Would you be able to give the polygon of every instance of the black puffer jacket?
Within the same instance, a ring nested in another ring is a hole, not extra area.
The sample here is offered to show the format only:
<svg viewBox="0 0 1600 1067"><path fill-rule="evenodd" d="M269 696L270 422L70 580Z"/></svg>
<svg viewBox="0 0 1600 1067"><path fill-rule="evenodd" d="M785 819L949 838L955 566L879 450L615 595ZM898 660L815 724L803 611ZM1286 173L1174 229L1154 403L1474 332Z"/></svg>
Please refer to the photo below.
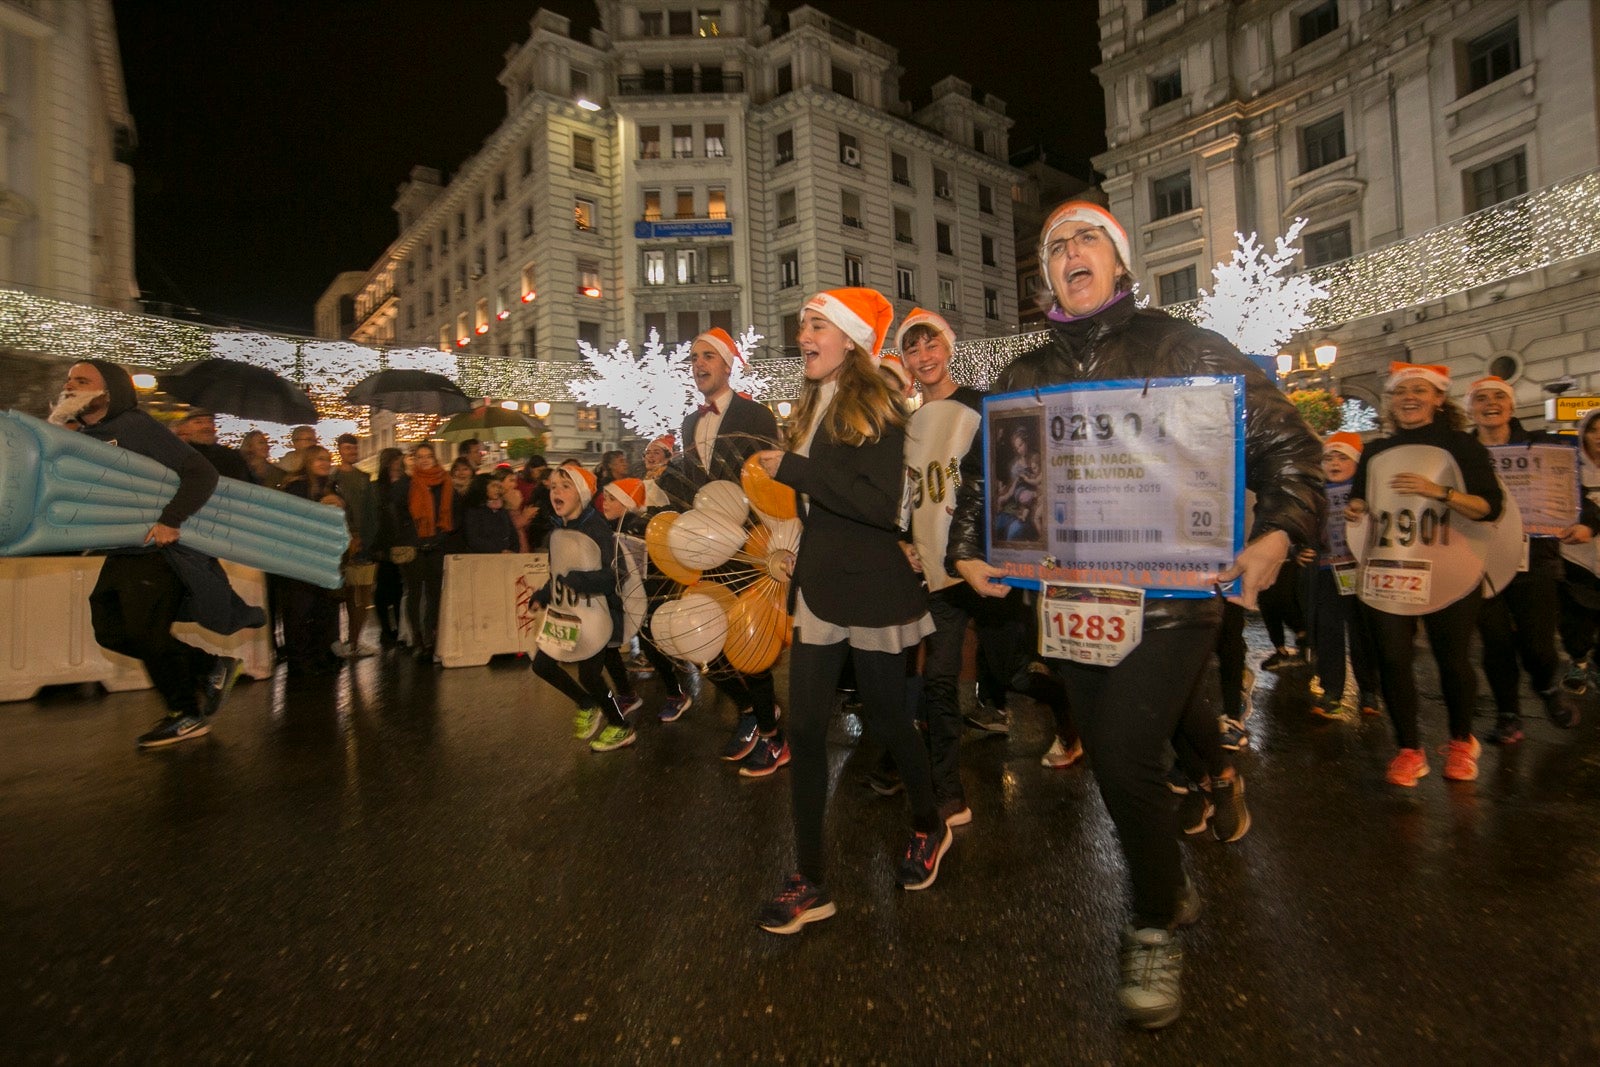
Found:
<svg viewBox="0 0 1600 1067"><path fill-rule="evenodd" d="M997 394L1074 382L1242 374L1246 379L1245 484L1257 497L1251 541L1274 529L1283 529L1294 546L1316 546L1320 535L1325 501L1321 468L1322 444L1286 398L1253 363L1219 335L1152 309L1141 309L1127 296L1092 317L1053 326L1053 339L1044 347L1017 358L1000 374L991 391ZM950 537L948 567L962 559L985 558L983 449L981 436L964 460ZM1221 610L1215 600L1149 599L1146 604L1146 627L1190 622L1194 614Z"/></svg>

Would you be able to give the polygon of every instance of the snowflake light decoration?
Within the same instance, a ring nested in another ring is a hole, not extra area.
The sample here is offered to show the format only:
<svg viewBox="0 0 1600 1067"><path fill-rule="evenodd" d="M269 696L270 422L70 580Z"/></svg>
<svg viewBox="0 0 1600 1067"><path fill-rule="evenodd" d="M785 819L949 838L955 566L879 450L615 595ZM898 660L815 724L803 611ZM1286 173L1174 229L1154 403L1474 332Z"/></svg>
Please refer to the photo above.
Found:
<svg viewBox="0 0 1600 1067"><path fill-rule="evenodd" d="M753 359L764 336L758 333L753 326L748 326L736 341L736 346L742 359L735 362L730 378L730 387L736 392L757 400L771 391L772 383L768 377L755 370Z"/></svg>
<svg viewBox="0 0 1600 1067"><path fill-rule="evenodd" d="M1311 323L1310 304L1329 295L1327 287L1306 274L1287 276L1300 249L1294 242L1308 220L1298 217L1285 234L1275 240L1275 251L1270 255L1255 235L1234 234L1239 243L1227 263L1219 263L1213 272L1216 287L1211 291L1201 290L1196 323L1220 334L1245 354L1274 355L1293 335Z"/></svg>
<svg viewBox="0 0 1600 1067"><path fill-rule="evenodd" d="M580 352L594 377L587 379L574 379L570 384L571 393L587 404L608 406L620 412L631 430L642 437L651 438L676 432L689 412L695 409L696 403L692 380L682 367L691 345L682 342L669 350L652 327L642 353L636 359L627 340L620 340L608 351L602 352L586 342L579 341Z"/></svg>

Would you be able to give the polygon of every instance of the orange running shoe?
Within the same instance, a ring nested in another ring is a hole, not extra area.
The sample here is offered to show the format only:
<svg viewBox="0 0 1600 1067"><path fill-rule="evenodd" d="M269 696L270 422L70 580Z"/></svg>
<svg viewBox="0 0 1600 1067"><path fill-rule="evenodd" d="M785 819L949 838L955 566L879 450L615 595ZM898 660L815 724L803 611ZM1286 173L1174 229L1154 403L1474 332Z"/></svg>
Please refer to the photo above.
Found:
<svg viewBox="0 0 1600 1067"><path fill-rule="evenodd" d="M1469 736L1466 740L1451 739L1447 748L1443 775L1448 781L1474 781L1478 776L1478 760L1481 750L1481 746L1477 738Z"/></svg>
<svg viewBox="0 0 1600 1067"><path fill-rule="evenodd" d="M1415 786L1418 779L1428 774L1430 769L1423 749L1401 748L1390 764L1385 778L1392 785L1410 788Z"/></svg>

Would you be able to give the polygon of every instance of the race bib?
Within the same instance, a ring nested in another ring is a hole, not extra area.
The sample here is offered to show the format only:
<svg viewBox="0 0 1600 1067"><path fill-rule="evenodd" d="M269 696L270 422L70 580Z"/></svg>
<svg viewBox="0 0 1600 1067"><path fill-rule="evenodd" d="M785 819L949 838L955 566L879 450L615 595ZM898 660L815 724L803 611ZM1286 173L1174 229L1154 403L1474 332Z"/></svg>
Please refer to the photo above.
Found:
<svg viewBox="0 0 1600 1067"><path fill-rule="evenodd" d="M1039 652L1041 656L1089 665L1110 667L1121 663L1142 640L1143 589L1123 586L1067 585L1046 585L1039 600Z"/></svg>
<svg viewBox="0 0 1600 1067"><path fill-rule="evenodd" d="M1355 596L1359 590L1359 578L1360 570L1359 565L1352 561L1345 563L1337 564L1332 567L1339 594L1343 596Z"/></svg>
<svg viewBox="0 0 1600 1067"><path fill-rule="evenodd" d="M1376 608L1429 606L1432 590L1432 563L1424 560L1371 559L1366 564L1362 589L1362 600ZM1408 615L1413 612L1397 612Z"/></svg>
<svg viewBox="0 0 1600 1067"><path fill-rule="evenodd" d="M547 611L538 636L538 648L559 660L564 660L577 649L582 635L582 622L577 616L553 610Z"/></svg>

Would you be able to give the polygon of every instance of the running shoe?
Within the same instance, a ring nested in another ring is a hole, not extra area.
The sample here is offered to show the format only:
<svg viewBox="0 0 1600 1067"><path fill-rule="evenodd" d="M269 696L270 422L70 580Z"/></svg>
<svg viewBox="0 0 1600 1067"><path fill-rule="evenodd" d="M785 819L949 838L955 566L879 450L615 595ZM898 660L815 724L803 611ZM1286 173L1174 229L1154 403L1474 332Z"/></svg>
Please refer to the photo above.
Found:
<svg viewBox="0 0 1600 1067"><path fill-rule="evenodd" d="M1215 809L1210 790L1204 787L1193 787L1185 790L1179 802L1178 811L1180 829L1187 835L1199 835L1207 830Z"/></svg>
<svg viewBox="0 0 1600 1067"><path fill-rule="evenodd" d="M994 708L986 704L980 704L964 716L965 724L973 729L983 732L1002 735L1010 733L1010 714L1004 709Z"/></svg>
<svg viewBox="0 0 1600 1067"><path fill-rule="evenodd" d="M1315 717L1329 721L1342 721L1348 717L1346 707L1342 702L1322 700L1318 700L1311 705L1311 714Z"/></svg>
<svg viewBox="0 0 1600 1067"><path fill-rule="evenodd" d="M1362 716L1377 716L1380 712L1379 698L1377 694L1365 690L1359 692L1358 701Z"/></svg>
<svg viewBox="0 0 1600 1067"><path fill-rule="evenodd" d="M780 892L760 909L758 924L768 932L785 935L796 933L805 925L832 917L837 912L828 890L811 882L798 872L789 876Z"/></svg>
<svg viewBox="0 0 1600 1067"><path fill-rule="evenodd" d="M168 715L151 729L137 739L138 748L154 748L167 746L186 740L203 737L210 732L210 726L202 716L194 714L173 713Z"/></svg>
<svg viewBox="0 0 1600 1067"><path fill-rule="evenodd" d="M621 714L626 718L631 718L644 704L643 699L635 695L630 697L614 697Z"/></svg>
<svg viewBox="0 0 1600 1067"><path fill-rule="evenodd" d="M973 820L973 813L963 799L954 798L942 802L939 806L940 815L946 826L952 828L971 824Z"/></svg>
<svg viewBox="0 0 1600 1067"><path fill-rule="evenodd" d="M243 662L241 658L218 656L202 687L200 710L203 717L208 718L219 712L243 671Z"/></svg>
<svg viewBox="0 0 1600 1067"><path fill-rule="evenodd" d="M1174 927L1182 927L1192 925L1199 920L1202 908L1202 901L1191 879L1185 874L1184 881L1179 893L1178 903L1174 918Z"/></svg>
<svg viewBox="0 0 1600 1067"><path fill-rule="evenodd" d="M1070 748L1064 745L1059 736L1054 738L1050 747L1041 758L1041 765L1047 768L1056 769L1062 769L1072 766L1082 759L1084 752L1081 740L1075 741Z"/></svg>
<svg viewBox="0 0 1600 1067"><path fill-rule="evenodd" d="M1320 678L1314 677L1308 682L1308 691L1314 701L1326 695L1326 690L1321 682Z"/></svg>
<svg viewBox="0 0 1600 1067"><path fill-rule="evenodd" d="M1415 786L1418 779L1427 775L1430 771L1424 751L1419 748L1401 748L1389 765L1386 775L1386 781L1397 786L1410 788Z"/></svg>
<svg viewBox="0 0 1600 1067"><path fill-rule="evenodd" d="M1561 686L1557 686L1539 694L1545 706L1548 718L1557 726L1563 729L1569 729L1578 725L1580 718L1579 708L1571 699L1571 694Z"/></svg>
<svg viewBox="0 0 1600 1067"><path fill-rule="evenodd" d="M1251 818L1244 801L1245 783L1241 774L1230 778L1214 778L1211 783L1211 795L1215 810L1210 826L1213 837L1220 842L1229 843L1238 841L1249 831Z"/></svg>
<svg viewBox="0 0 1600 1067"><path fill-rule="evenodd" d="M679 695L667 698L658 715L659 721L665 723L676 722L692 706L693 698L689 693L680 693Z"/></svg>
<svg viewBox="0 0 1600 1067"><path fill-rule="evenodd" d="M1178 764L1174 763L1169 769L1166 776L1166 782L1168 790L1177 796L1183 796L1189 793L1194 786Z"/></svg>
<svg viewBox="0 0 1600 1067"><path fill-rule="evenodd" d="M903 889L910 891L926 889L933 884L937 877L941 861L953 842L953 832L947 824L935 832L914 832L899 867L898 880Z"/></svg>
<svg viewBox="0 0 1600 1067"><path fill-rule="evenodd" d="M573 721L573 735L575 739L586 741L592 739L601 728L603 721L603 717L599 708L578 708Z"/></svg>
<svg viewBox="0 0 1600 1067"><path fill-rule="evenodd" d="M890 767L880 767L864 775L866 783L879 796L890 797L905 791L904 783L898 774Z"/></svg>
<svg viewBox="0 0 1600 1067"><path fill-rule="evenodd" d="M1494 727L1483 737L1484 742L1492 745L1511 746L1521 742L1525 736L1520 724L1520 716L1500 717Z"/></svg>
<svg viewBox="0 0 1600 1067"><path fill-rule="evenodd" d="M759 734L758 722L753 711L747 710L740 714L733 736L725 746L721 754L723 760L733 762L741 761L755 748Z"/></svg>
<svg viewBox="0 0 1600 1067"><path fill-rule="evenodd" d="M635 744L637 736L636 730L630 726L620 726L608 724L590 744L591 750L595 752L609 752Z"/></svg>
<svg viewBox="0 0 1600 1067"><path fill-rule="evenodd" d="M1182 952L1176 933L1158 928L1136 929L1128 924L1121 933L1121 979L1118 990L1118 998L1125 1020L1132 1025L1147 1029L1161 1028L1174 1022L1181 1013L1181 994Z"/></svg>
<svg viewBox="0 0 1600 1067"><path fill-rule="evenodd" d="M1249 735L1240 720L1232 719L1225 716L1219 716L1219 727L1221 734L1221 747L1225 750L1235 752L1247 747L1249 743Z"/></svg>
<svg viewBox="0 0 1600 1067"><path fill-rule="evenodd" d="M1590 684L1591 670L1589 663L1585 660L1572 663L1567 673L1563 678L1560 684L1565 691L1575 696L1585 695Z"/></svg>
<svg viewBox="0 0 1600 1067"><path fill-rule="evenodd" d="M1481 745L1475 737L1470 737L1465 740L1453 739L1448 743L1443 775L1447 780L1464 782L1475 780L1478 776L1478 758L1481 752Z"/></svg>
<svg viewBox="0 0 1600 1067"><path fill-rule="evenodd" d="M1264 670L1276 672L1292 667L1303 665L1303 661L1295 651L1286 647L1280 647L1263 660L1260 666Z"/></svg>
<svg viewBox="0 0 1600 1067"><path fill-rule="evenodd" d="M1241 708L1238 721L1242 723L1247 722L1253 711L1253 690L1256 679L1255 673L1248 668L1244 668L1243 677L1241 688Z"/></svg>
<svg viewBox="0 0 1600 1067"><path fill-rule="evenodd" d="M791 756L789 747L780 732L771 737L759 737L751 752L740 762L739 775L743 777L756 778L769 776L790 763Z"/></svg>

